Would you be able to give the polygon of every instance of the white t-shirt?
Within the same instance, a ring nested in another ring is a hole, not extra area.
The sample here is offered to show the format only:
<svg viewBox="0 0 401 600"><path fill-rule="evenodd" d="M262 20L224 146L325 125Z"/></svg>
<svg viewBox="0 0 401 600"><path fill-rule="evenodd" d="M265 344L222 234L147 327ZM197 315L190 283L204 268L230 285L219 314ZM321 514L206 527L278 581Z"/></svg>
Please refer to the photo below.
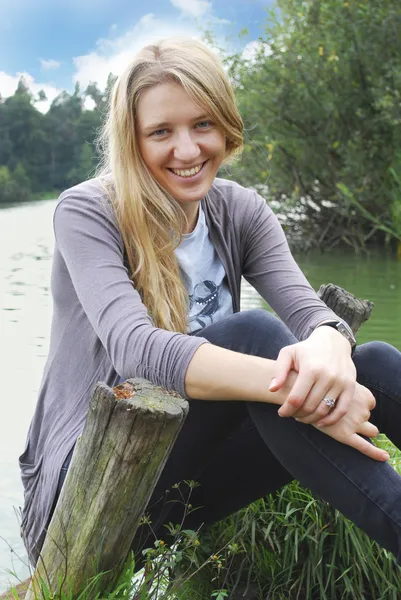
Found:
<svg viewBox="0 0 401 600"><path fill-rule="evenodd" d="M189 298L189 318L188 333L195 333L223 318L233 313L232 298L229 289L224 267L211 241L203 210L199 206L198 222L193 232L184 235L181 243L175 250L182 280L188 292Z"/></svg>

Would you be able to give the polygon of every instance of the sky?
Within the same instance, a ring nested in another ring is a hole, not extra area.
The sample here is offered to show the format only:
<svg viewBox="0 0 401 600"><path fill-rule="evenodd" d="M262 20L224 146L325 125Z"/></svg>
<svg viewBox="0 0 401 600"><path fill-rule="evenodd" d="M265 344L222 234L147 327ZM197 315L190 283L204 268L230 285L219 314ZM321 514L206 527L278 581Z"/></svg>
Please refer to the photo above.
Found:
<svg viewBox="0 0 401 600"><path fill-rule="evenodd" d="M210 28L223 48L232 45L250 50L263 32L263 25L267 16L266 8L272 7L273 0L6 0L0 0L0 93L3 98L13 94L21 74L35 96L43 88L48 100L35 105L44 113L53 98L63 89L72 92L77 81L83 91L90 81L96 81L100 88L104 89L108 74L112 72L117 75L136 51L146 44L162 37L177 35L201 38L204 30ZM250 33L240 38L238 33L245 28Z"/></svg>

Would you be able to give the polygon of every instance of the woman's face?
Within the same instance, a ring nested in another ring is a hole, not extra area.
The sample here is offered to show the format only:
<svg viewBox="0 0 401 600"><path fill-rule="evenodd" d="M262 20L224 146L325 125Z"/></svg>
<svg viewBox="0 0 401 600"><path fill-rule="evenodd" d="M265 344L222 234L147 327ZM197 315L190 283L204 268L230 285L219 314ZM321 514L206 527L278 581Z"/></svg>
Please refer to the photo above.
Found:
<svg viewBox="0 0 401 600"><path fill-rule="evenodd" d="M209 190L225 155L225 137L223 131L210 118L206 111L195 104L181 85L171 82L157 85L145 91L140 95L137 106L137 122L139 146L144 162L156 181L179 202L186 213L191 203L199 202Z"/></svg>

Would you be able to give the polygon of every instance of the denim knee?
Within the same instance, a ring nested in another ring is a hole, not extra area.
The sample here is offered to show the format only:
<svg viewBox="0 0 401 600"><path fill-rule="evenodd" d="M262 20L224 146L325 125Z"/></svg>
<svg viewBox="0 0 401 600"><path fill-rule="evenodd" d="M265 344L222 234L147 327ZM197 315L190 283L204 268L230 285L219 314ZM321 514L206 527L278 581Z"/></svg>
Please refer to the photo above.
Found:
<svg viewBox="0 0 401 600"><path fill-rule="evenodd" d="M214 344L243 353L271 359L276 359L282 347L298 342L283 322L266 310L260 309L255 309L236 313L202 330L200 334Z"/></svg>
<svg viewBox="0 0 401 600"><path fill-rule="evenodd" d="M391 390L401 397L401 353L394 347L387 343L379 341L373 341L362 345L357 348L354 357L354 362L357 369L358 379L363 385L370 386L385 390Z"/></svg>
<svg viewBox="0 0 401 600"><path fill-rule="evenodd" d="M255 342L265 344L268 342L270 348L269 353L269 358L276 359L281 349L286 346L298 342L295 337L284 323L274 315L268 311L263 309L256 309L239 313L243 319L244 327L252 330Z"/></svg>

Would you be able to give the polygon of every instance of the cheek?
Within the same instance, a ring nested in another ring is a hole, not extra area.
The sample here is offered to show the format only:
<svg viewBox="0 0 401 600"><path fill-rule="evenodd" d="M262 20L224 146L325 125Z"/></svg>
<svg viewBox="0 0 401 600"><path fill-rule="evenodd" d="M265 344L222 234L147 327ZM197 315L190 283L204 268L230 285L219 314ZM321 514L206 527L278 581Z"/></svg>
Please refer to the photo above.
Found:
<svg viewBox="0 0 401 600"><path fill-rule="evenodd" d="M226 145L225 136L220 132L215 132L211 141L210 147L213 148L213 149L216 154L223 155L225 154L225 149Z"/></svg>
<svg viewBox="0 0 401 600"><path fill-rule="evenodd" d="M157 170L160 165L160 153L156 147L144 143L139 145L139 148L144 162L149 171L153 173Z"/></svg>

